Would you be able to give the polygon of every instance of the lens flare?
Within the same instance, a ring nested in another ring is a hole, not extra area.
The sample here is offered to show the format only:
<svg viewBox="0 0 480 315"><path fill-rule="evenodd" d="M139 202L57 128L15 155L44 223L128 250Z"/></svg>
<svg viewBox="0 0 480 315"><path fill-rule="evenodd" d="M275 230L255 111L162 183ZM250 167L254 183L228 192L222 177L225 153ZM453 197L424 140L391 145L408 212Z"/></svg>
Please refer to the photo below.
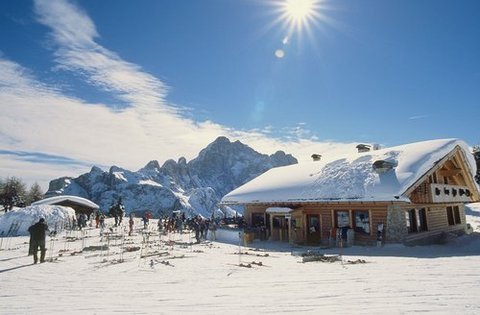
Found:
<svg viewBox="0 0 480 315"><path fill-rule="evenodd" d="M275 51L275 56L280 59L284 57L285 56L285 52L281 49L279 49Z"/></svg>

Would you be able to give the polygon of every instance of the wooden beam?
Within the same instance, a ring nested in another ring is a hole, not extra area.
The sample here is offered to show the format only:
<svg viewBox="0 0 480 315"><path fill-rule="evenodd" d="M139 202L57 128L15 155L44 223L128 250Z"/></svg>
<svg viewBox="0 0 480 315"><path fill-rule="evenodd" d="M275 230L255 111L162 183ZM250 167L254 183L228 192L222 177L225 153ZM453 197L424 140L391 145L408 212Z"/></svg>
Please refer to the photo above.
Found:
<svg viewBox="0 0 480 315"><path fill-rule="evenodd" d="M451 177L456 176L463 171L462 170L461 168L456 168L454 169L442 169L438 170L438 175L442 176Z"/></svg>

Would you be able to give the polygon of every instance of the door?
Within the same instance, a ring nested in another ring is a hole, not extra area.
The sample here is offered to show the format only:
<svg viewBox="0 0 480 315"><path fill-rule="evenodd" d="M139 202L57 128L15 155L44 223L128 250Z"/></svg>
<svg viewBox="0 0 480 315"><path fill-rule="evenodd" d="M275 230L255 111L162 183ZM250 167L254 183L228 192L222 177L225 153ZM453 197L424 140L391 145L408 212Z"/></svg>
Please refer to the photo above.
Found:
<svg viewBox="0 0 480 315"><path fill-rule="evenodd" d="M320 219L318 215L307 215L307 239L308 243L320 243Z"/></svg>

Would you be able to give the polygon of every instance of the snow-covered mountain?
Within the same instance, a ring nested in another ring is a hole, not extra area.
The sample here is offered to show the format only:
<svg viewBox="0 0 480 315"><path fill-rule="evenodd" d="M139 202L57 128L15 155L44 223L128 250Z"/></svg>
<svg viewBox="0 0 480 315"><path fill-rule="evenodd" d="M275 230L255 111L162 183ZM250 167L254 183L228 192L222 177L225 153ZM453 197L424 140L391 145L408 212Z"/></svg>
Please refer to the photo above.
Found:
<svg viewBox="0 0 480 315"><path fill-rule="evenodd" d="M62 177L51 181L46 196L51 196L64 194L80 196L91 200L98 204L102 210L106 211L120 196L128 213L148 211L155 213L169 213L175 210L182 209L190 214L200 214L207 217L214 211L219 200L229 192L273 167L283 166L298 163L292 155L279 151L269 156L257 152L248 146L238 141L232 142L226 137L219 137L199 153L198 157L188 162L183 156L178 161L168 160L161 166L156 160L150 161L147 165L136 172L113 166L106 172L95 166L90 171L76 178Z"/></svg>

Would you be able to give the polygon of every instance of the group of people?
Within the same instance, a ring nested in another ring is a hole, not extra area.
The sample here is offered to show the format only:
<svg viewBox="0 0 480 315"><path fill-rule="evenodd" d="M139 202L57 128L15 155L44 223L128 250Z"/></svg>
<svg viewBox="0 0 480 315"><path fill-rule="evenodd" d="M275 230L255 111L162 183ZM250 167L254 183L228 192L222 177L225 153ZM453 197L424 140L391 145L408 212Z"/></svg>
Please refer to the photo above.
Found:
<svg viewBox="0 0 480 315"><path fill-rule="evenodd" d="M203 239L206 240L210 232L210 239L215 240L216 236L216 232L218 224L215 220L211 219L204 218L199 215L191 218L186 218L185 213L173 212L171 216L161 217L158 221L158 231L165 234L170 233L182 233L185 229L194 231L197 242L199 242Z"/></svg>
<svg viewBox="0 0 480 315"><path fill-rule="evenodd" d="M194 230L196 241L199 242L203 239L207 238L210 231L210 240L215 240L216 236L217 223L216 221L197 216L187 219L184 212L174 212L171 216L167 217L159 218L158 223L158 231L165 234L175 232L182 233L184 229ZM35 265L39 261L38 252L40 249L40 262L45 262L46 244L45 246L47 232L49 231L48 226L44 218L40 218L38 222L29 227L30 238L29 255L33 255ZM124 208L120 200L116 205L111 207L109 213L115 220L115 226L120 226L124 213ZM96 228L105 229L105 215L100 212L95 212L95 224ZM77 217L77 225L80 230L87 225L89 218L85 213L80 213ZM143 225L144 229L148 229L150 220L152 216L150 212L145 212L142 217ZM129 223L129 236L132 236L134 225L134 216L130 214Z"/></svg>
<svg viewBox="0 0 480 315"><path fill-rule="evenodd" d="M158 229L160 232L171 233L173 232L182 233L184 229L187 222L186 218L185 213L173 212L171 216L169 217L167 216L159 219L158 224Z"/></svg>

